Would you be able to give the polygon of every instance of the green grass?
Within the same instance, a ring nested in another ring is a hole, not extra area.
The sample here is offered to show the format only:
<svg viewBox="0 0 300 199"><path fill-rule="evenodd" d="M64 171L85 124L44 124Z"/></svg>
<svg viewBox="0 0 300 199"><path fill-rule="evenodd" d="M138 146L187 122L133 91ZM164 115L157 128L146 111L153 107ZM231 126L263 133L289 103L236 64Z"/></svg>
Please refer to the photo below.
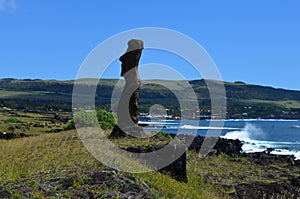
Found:
<svg viewBox="0 0 300 199"><path fill-rule="evenodd" d="M280 106L287 108L300 108L300 101L292 100L283 100L279 101L271 100L267 100L251 99L239 99L240 102L252 104L261 104L259 103L266 104L272 104Z"/></svg>
<svg viewBox="0 0 300 199"><path fill-rule="evenodd" d="M0 166L1 176L0 184L31 177L40 173L57 173L68 170L92 170L101 169L100 164L95 158L91 156L82 144L75 130L56 134L44 134L39 136L12 140L0 140L0 159L6 161L0 161ZM186 184L178 182L167 175L162 174L157 172L153 172L141 174L136 174L133 176L137 179L142 178L153 187L153 193L158 197L171 198L213 198L218 198L218 195L210 184L205 184L201 178L201 170L195 170L191 169L192 165L188 164L190 182ZM80 186L77 181L74 186ZM89 178L85 176L86 180Z"/></svg>
<svg viewBox="0 0 300 199"><path fill-rule="evenodd" d="M16 96L23 95L27 95L32 93L30 92L14 91L0 90L0 98L4 98Z"/></svg>
<svg viewBox="0 0 300 199"><path fill-rule="evenodd" d="M291 166L287 163L279 163L269 166L258 165L245 158L233 158L225 154L217 156L212 156L200 159L197 153L188 150L187 157L187 167L188 183L179 182L167 175L155 171L141 174L132 174L137 182L144 181L150 184L152 193L158 198L228 198L230 194L235 193L235 185L243 183L263 182L266 183L277 182L279 183L287 181L285 174L299 177L300 167ZM0 185L22 179L31 178L35 175L61 175L61 173L70 171L78 173L81 171L90 171L106 168L92 156L88 152L79 139L76 131L68 131L66 132L51 134L42 134L39 136L9 140L0 140L0 159L5 161L0 161ZM146 139L142 142L137 143L137 140L128 138L124 139L115 139L116 144L122 146L139 143L135 145L142 145L155 144L150 139ZM82 182L88 181L91 176L81 176L80 180L74 181L74 186L80 186ZM40 194L37 188L35 195Z"/></svg>
<svg viewBox="0 0 300 199"><path fill-rule="evenodd" d="M87 167L95 165L96 161L85 149L78 138L75 130L61 134L44 134L46 135L10 140L0 140L0 159L5 161L0 161L1 183L27 176L41 172L53 172L72 167L83 166Z"/></svg>
<svg viewBox="0 0 300 199"><path fill-rule="evenodd" d="M27 113L19 111L10 111L0 110L0 131L12 132L17 133L24 133L33 135L37 135L50 132L52 130L58 129L62 129L64 122L54 121L54 114L50 113L45 113L41 114L37 113ZM69 117L72 115L69 113L63 113L59 115L61 116L59 117Z"/></svg>
<svg viewBox="0 0 300 199"><path fill-rule="evenodd" d="M291 100L287 100L285 101L277 101L275 102L276 104L285 106L287 108L300 108L300 101Z"/></svg>
<svg viewBox="0 0 300 199"><path fill-rule="evenodd" d="M198 154L192 151L187 151L187 167L188 183L179 182L167 175L155 171L141 174L132 174L137 182L144 181L151 186L151 192L157 198L229 198L229 195L234 194L236 185L243 183L249 183L258 182L269 183L273 182L280 183L288 183L287 176L300 176L300 167L292 166L288 163L281 163L261 165L254 162L246 158L234 158L224 154L217 156L210 156L202 159L198 158ZM30 127L27 133L34 132L39 136L9 140L0 140L0 186L7 183L16 183L23 179L34 179L34 176L40 176L46 178L50 176L60 176L64 173L68 173L72 172L76 174L91 171L99 170L107 168L92 156L83 145L76 131L75 130L58 133L44 133L48 127ZM7 128L8 124L4 123L5 120L12 117L16 118L21 121L15 125L42 123L48 123L54 115L26 113L17 112L17 116L11 112L0 112L0 128ZM129 146L151 146L155 145L162 146L168 143L170 140L162 134L152 138L141 139L127 138L113 139L112 142L121 148L125 148ZM80 174L74 182L73 186L78 187L84 182L91 180L91 176ZM34 194L37 198L41 194L37 185ZM63 125L53 123L50 129L53 129L55 125ZM105 135L109 135L110 131L104 131ZM68 198L68 193L63 194Z"/></svg>
<svg viewBox="0 0 300 199"><path fill-rule="evenodd" d="M1 90L0 88L0 98L9 98L21 96L27 96L34 95L32 96L37 96L41 95L39 96L50 94L54 92L42 91L25 91L9 90Z"/></svg>

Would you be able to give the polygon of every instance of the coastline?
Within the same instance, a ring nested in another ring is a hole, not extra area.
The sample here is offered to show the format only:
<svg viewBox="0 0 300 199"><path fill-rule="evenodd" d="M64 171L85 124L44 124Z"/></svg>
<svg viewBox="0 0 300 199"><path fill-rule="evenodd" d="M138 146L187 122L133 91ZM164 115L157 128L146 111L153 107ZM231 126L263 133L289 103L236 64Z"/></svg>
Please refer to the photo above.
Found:
<svg viewBox="0 0 300 199"><path fill-rule="evenodd" d="M299 140L300 123L300 119L263 119L240 119L218 120L204 120L198 122L193 120L180 121L180 120L153 120L140 122L145 128L146 131L155 131L157 132L162 131L168 134L190 134L194 135L207 136L207 132L213 132L210 133L222 138L233 139L238 139L243 141L242 151L246 153L263 152L268 148L272 148L271 154L282 155L293 155L298 159L300 159L300 138Z"/></svg>
<svg viewBox="0 0 300 199"><path fill-rule="evenodd" d="M221 172L217 174L211 171L205 172L205 178L206 182L211 183L217 186L221 186L228 194L230 198L254 198L252 199L261 198L300 198L300 179L299 175L300 167L300 160L296 160L295 155L272 154L273 148L268 148L260 152L246 153L242 151L243 142L237 139L235 140L223 138L219 138L219 140L208 155L208 156L198 161L205 161L221 158L222 164L220 165L213 164L213 167L217 167L217 169L211 169ZM197 136L194 141L188 149L199 153L203 140L206 138L202 136ZM237 167L229 168L224 168L223 162L229 161ZM244 170L245 165L250 165L251 171ZM225 179L223 175L227 176ZM232 180L226 180L227 178ZM220 174L224 172L221 176Z"/></svg>

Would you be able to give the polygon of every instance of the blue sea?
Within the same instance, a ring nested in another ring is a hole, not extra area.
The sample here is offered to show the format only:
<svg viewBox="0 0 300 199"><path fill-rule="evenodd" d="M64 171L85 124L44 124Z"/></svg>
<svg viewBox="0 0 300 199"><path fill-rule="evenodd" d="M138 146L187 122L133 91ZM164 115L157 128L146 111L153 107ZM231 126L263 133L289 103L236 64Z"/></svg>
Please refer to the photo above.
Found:
<svg viewBox="0 0 300 199"><path fill-rule="evenodd" d="M300 159L300 120L254 119L237 119L233 120L202 120L198 121L192 120L187 120L183 121L177 120L166 120L144 121L138 122L149 125L143 129L146 131L164 131L165 133L176 134L189 134L205 136L218 136L229 139L238 139L244 142L243 147L243 152L249 153L252 152L260 152L265 150L268 148L274 148L273 154L280 154L284 155L289 154L293 154L298 159Z"/></svg>

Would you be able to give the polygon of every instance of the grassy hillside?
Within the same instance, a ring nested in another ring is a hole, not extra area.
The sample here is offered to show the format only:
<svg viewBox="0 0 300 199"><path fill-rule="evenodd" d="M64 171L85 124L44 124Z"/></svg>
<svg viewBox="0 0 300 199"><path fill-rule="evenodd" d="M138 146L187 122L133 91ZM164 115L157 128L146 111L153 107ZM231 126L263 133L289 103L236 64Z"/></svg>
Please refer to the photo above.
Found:
<svg viewBox="0 0 300 199"><path fill-rule="evenodd" d="M300 167L291 163L289 159L259 159L243 157L234 157L224 154L210 156L200 159L196 151L187 151L187 171L188 183L178 182L168 175L156 171L140 174L130 174L113 170L107 167L93 157L84 146L75 130L49 134L49 130L60 128L64 124L58 120L53 120L53 114L25 113L18 111L10 111L2 110L0 116L0 126L2 130L12 125L20 125L15 131L34 134L36 136L8 140L0 139L0 186L0 198L7 196L7 198L85 198L89 197L100 198L128 198L125 194L132 194L132 191L143 195L139 198L240 198L245 194L249 196L256 192L266 191L266 198L291 198L300 191L297 185L300 171ZM162 145L169 142L169 138L160 136L154 139L116 138L111 141L118 147L133 146L145 146ZM60 118L69 117L61 113ZM111 131L107 130L104 134L108 135ZM275 192L273 186L280 190ZM26 124L34 124L29 126L25 128ZM283 186L287 190L281 190Z"/></svg>
<svg viewBox="0 0 300 199"><path fill-rule="evenodd" d="M89 176L85 176L86 172L91 171L100 171L107 168L89 154L80 141L75 130L58 134L46 134L35 137L26 138L11 140L0 140L0 156L1 160L6 160L0 162L1 179L0 184L0 190L3 185L8 190L13 191L14 184L21 184L24 180L34 188L31 192L34 197L42 197L44 193L40 188L39 182L49 178L62 178L66 176L76 176L77 181L70 186L74 188L80 187L85 185L84 179L88 179ZM150 185L152 194L158 197L166 197L181 198L185 197L194 198L219 198L218 191L214 190L212 186L203 182L203 179L199 178L201 174L200 170L196 171L192 171L189 175L192 180L190 184L181 183L176 181L168 176L155 172L144 174L136 174L132 176L135 181L140 183L142 178ZM57 198L62 197L72 198L71 194L56 187ZM100 192L109 189L116 189L116 187L109 187L103 187L103 190L93 190ZM15 190L16 196L19 190ZM117 175L126 175L121 173ZM6 183L10 183L9 187Z"/></svg>
<svg viewBox="0 0 300 199"><path fill-rule="evenodd" d="M251 85L240 82L232 83L224 82L227 97L228 109L228 118L253 118L257 117L294 118L300 118L300 91L296 91L280 89L255 85ZM0 79L0 104L11 107L15 107L19 109L31 109L44 108L48 107L56 110L63 109L61 110L71 111L72 94L74 81L37 80ZM146 112L151 105L156 104L161 104L170 109L170 114L176 115L180 115L179 111L180 107L175 95L170 90L175 90L182 93L187 89L183 81L171 81L155 80L143 85L140 90L140 108L141 112ZM113 79L104 79L99 81L96 94L96 104L100 107L110 109L112 91L119 80ZM204 80L195 80L189 82L196 94L203 115L209 114L210 106L210 98L208 89ZM81 80L82 87L89 89L90 79ZM210 84L217 86L220 82L210 80ZM189 100L189 96L186 96L186 100Z"/></svg>
<svg viewBox="0 0 300 199"><path fill-rule="evenodd" d="M124 188L125 184L118 185L109 183L110 178L100 182L106 186L91 183L95 180L95 174L109 172L109 168L99 162L89 154L80 141L75 131L68 131L57 134L44 134L36 137L22 138L11 140L0 140L0 159L6 161L0 161L0 193L12 193L12 198L22 198L29 194L30 198L70 198L79 197L78 194L88 193L96 195L101 198L107 198L106 193L117 193ZM233 158L227 155L222 154L218 156L210 156L203 159L199 158L197 153L188 150L187 157L187 172L189 183L178 182L168 175L154 171L149 173L139 174L130 174L119 172L110 174L112 179L130 179L130 183L134 183L134 186L147 186L146 192L154 198L236 198L238 194L243 196L243 192L240 191L241 187L262 184L267 187L276 184L286 184L285 186L289 187L290 176L296 177L299 176L299 167L293 166L287 162L278 162L259 164L247 158ZM289 198L294 196L287 190L287 191L270 194L277 198ZM122 198L116 194L113 198ZM253 191L259 191L256 186ZM119 181L113 181L115 184Z"/></svg>

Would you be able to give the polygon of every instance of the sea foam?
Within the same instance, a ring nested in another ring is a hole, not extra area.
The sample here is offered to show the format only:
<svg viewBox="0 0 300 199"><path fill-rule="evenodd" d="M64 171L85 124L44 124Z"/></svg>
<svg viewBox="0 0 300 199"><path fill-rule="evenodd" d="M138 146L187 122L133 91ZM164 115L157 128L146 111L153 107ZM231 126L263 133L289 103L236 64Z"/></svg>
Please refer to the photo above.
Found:
<svg viewBox="0 0 300 199"><path fill-rule="evenodd" d="M183 125L178 128L183 129L190 129L205 130L210 130L208 129L215 130L239 130L239 128L225 127L215 127L207 126L209 127L205 126L199 126L187 125Z"/></svg>
<svg viewBox="0 0 300 199"><path fill-rule="evenodd" d="M300 151L292 151L285 149L280 149L279 147L283 145L288 146L286 145L291 145L298 144L295 142L282 142L266 141L255 139L261 136L259 135L263 136L263 133L261 129L252 124L246 123L245 127L239 131L232 131L225 134L227 135L222 136L222 138L229 139L238 139L244 142L242 148L243 152L248 153L258 152L262 152L266 150L268 148L274 148L275 150L271 152L271 154L286 155L294 155L296 159L300 159Z"/></svg>

